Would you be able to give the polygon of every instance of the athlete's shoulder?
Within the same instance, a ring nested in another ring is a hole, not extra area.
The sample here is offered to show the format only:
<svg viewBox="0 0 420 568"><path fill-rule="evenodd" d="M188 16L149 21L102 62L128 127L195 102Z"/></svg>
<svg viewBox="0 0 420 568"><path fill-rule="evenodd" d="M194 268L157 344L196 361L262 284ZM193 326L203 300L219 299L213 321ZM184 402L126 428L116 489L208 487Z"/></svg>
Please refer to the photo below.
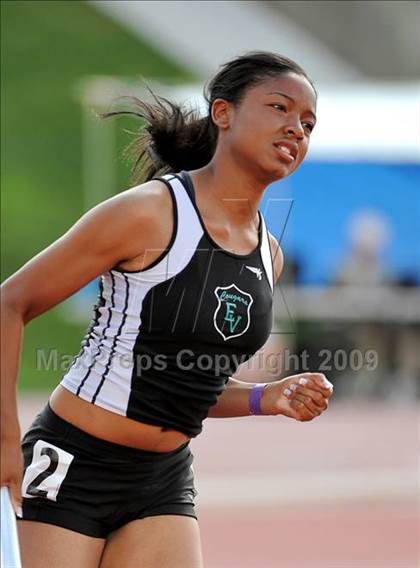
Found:
<svg viewBox="0 0 420 568"><path fill-rule="evenodd" d="M164 247L172 228L173 214L173 209L171 197L164 183L157 180L153 180L142 184L129 188L101 202L83 215L75 225L75 229L82 232L85 239L102 246L107 249L117 251L118 260L136 258L145 249Z"/></svg>
<svg viewBox="0 0 420 568"><path fill-rule="evenodd" d="M277 239L268 231L272 260L273 260L274 276L274 282L276 283L280 276L282 272L284 264L284 257L283 252Z"/></svg>
<svg viewBox="0 0 420 568"><path fill-rule="evenodd" d="M162 212L162 209L170 208L172 203L171 195L165 182L158 180L151 180L149 181L132 187L119 193L116 198L128 208L133 207L132 212L140 216L144 216L154 212Z"/></svg>

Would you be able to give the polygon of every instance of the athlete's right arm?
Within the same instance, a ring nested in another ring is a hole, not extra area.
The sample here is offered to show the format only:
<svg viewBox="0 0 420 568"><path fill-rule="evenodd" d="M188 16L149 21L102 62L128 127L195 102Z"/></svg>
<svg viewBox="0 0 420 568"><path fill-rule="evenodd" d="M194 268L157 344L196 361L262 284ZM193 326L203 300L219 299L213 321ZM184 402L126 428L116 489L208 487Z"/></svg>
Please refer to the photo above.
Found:
<svg viewBox="0 0 420 568"><path fill-rule="evenodd" d="M22 471L22 457L20 447L20 430L17 412L16 387L19 370L24 326L30 321L63 301L101 274L121 262L144 254L147 249L164 249L169 243L172 231L172 200L166 187L160 181L151 181L142 185L125 191L101 203L82 216L70 229L51 245L34 257L4 282L1 288L1 471L1 486L8 485L16 508L21 502L20 490Z"/></svg>

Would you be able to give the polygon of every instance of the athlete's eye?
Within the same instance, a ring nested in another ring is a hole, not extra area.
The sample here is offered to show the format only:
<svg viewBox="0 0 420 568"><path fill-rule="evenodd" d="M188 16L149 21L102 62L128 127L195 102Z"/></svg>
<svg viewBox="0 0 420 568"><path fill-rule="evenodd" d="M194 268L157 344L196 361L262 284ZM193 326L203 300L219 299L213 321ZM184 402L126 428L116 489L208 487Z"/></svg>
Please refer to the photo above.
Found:
<svg viewBox="0 0 420 568"><path fill-rule="evenodd" d="M287 107L285 105L281 104L272 104L274 105L270 105L274 108L278 107L281 111L287 112Z"/></svg>
<svg viewBox="0 0 420 568"><path fill-rule="evenodd" d="M303 127L311 133L313 130L315 126L313 123L309 123L305 122L307 123L302 123Z"/></svg>

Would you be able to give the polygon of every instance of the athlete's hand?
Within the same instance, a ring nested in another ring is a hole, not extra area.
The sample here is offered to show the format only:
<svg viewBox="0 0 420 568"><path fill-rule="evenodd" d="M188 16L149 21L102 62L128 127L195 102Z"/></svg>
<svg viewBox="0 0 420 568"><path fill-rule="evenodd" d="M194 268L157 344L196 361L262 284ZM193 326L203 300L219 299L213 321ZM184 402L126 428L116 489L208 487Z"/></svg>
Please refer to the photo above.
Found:
<svg viewBox="0 0 420 568"><path fill-rule="evenodd" d="M328 402L333 392L333 386L322 373L310 373L308 372L288 377L268 384L264 390L261 402L261 408L264 414L273 415L281 414L295 419L299 421L309 421L318 416L328 408Z"/></svg>
<svg viewBox="0 0 420 568"><path fill-rule="evenodd" d="M22 501L21 492L21 488L23 473L23 459L20 440L20 430L11 432L9 427L7 435L2 432L1 443L1 487L5 486L9 487L10 494L14 509L17 515L22 517L21 509Z"/></svg>

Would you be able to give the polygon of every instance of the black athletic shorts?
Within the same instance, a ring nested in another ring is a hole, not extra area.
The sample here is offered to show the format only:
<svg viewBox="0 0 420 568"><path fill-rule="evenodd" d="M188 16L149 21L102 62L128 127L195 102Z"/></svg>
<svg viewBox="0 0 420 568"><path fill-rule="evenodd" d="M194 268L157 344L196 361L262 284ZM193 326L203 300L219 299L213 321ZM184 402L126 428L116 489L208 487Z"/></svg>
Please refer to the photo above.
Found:
<svg viewBox="0 0 420 568"><path fill-rule="evenodd" d="M187 442L175 450L167 452L155 452L126 447L96 438L65 421L55 414L48 404L36 418L22 441L25 471L22 485L23 505L23 520L31 520L48 523L69 529L89 536L106 538L109 533L136 519L165 514L185 515L197 518L194 507L194 499L197 494L194 486L193 457Z"/></svg>

